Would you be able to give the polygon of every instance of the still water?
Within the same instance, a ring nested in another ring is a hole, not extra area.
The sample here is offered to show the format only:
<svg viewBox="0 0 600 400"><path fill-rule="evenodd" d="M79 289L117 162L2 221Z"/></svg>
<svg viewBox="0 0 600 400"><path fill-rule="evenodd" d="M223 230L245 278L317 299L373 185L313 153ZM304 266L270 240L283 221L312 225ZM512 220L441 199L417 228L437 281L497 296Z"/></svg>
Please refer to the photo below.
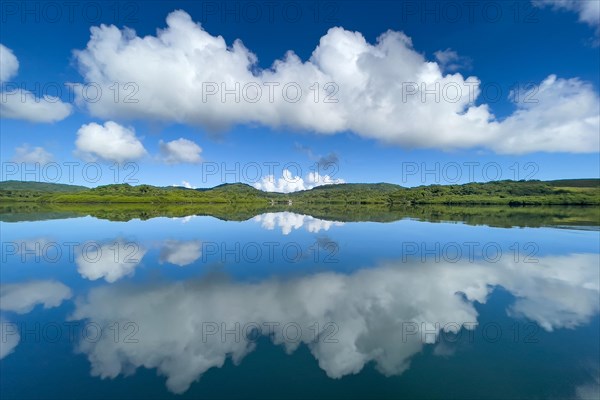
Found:
<svg viewBox="0 0 600 400"><path fill-rule="evenodd" d="M204 216L117 221L78 214L3 218L0 227L2 233L0 391L2 399L23 398L431 398L596 398L600 396L600 234L597 224L519 223L518 215L506 224L486 223L486 218L497 222L491 212L474 222L467 218L393 218L385 222L352 222L285 211L264 213L235 222Z"/></svg>

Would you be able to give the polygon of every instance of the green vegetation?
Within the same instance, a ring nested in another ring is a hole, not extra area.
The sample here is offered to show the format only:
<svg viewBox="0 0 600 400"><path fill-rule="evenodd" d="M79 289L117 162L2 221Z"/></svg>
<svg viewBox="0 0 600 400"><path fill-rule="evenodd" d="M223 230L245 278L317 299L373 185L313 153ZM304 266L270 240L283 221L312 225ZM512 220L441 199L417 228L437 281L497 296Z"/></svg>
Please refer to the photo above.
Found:
<svg viewBox="0 0 600 400"><path fill-rule="evenodd" d="M320 204L324 203L335 204L392 204L391 196L395 194L408 190L398 185L383 183L376 184L340 184L319 186L309 190L292 193L284 196L285 201L292 200L293 203Z"/></svg>
<svg viewBox="0 0 600 400"><path fill-rule="evenodd" d="M0 191L13 191L24 190L40 192L76 192L85 190L89 190L89 188L82 186L55 183L51 183L30 181L20 181L11 180L0 182Z"/></svg>
<svg viewBox="0 0 600 400"><path fill-rule="evenodd" d="M158 187L147 185L132 186L128 184L115 184L89 189L78 186L9 181L0 183L0 202L31 202L53 204L208 204L238 205L251 204L256 208L290 204L295 207L308 208L312 205L334 205L338 208L343 205L383 205L390 207L431 204L454 205L600 205L600 179L588 179L587 180L535 181L499 181L458 185L435 185L406 188L396 185L383 183L373 184L341 184L321 186L310 190L287 194L263 192L245 184L226 184L207 189L189 189L178 187Z"/></svg>
<svg viewBox="0 0 600 400"><path fill-rule="evenodd" d="M439 185L423 186L393 193L390 197L393 204L434 204L457 205L566 205L600 205L600 180L595 180L596 185L587 187L572 187L564 186L564 182L558 181L562 187L555 186L551 182L533 181L514 181L507 180L482 183L472 183L461 185Z"/></svg>
<svg viewBox="0 0 600 400"><path fill-rule="evenodd" d="M0 182L0 220L4 222L75 217L89 215L99 218L117 221L163 217L183 217L191 215L207 215L226 220L242 221L266 212L288 211L311 215L317 218L345 222L365 221L388 222L409 218L435 222L453 221L476 225L485 225L502 227L521 226L563 226L600 227L600 179L582 180L536 181L502 181L456 185L436 185L407 188L391 184L343 184L322 186L309 190L288 194L263 192L245 184L226 184L207 189L189 189L178 187L158 187L147 185L132 186L127 184L108 185L90 189L79 186L14 181Z"/></svg>
<svg viewBox="0 0 600 400"><path fill-rule="evenodd" d="M214 204L85 204L20 202L16 204L8 203L0 203L0 221L11 222L44 220L91 216L112 221L127 221L135 219L145 220L160 217L209 216L228 221L244 221L266 212L286 211L307 214L319 219L344 222L391 222L404 219L413 219L431 222L457 222L473 225L484 225L503 228L518 227L567 226L573 228L598 229L600 225L600 208L591 206L458 206L437 205L391 206L383 204L352 205L348 204L306 204L289 206L281 204L266 206L249 203L232 205L222 203Z"/></svg>
<svg viewBox="0 0 600 400"><path fill-rule="evenodd" d="M64 184L27 181L17 181L11 180L0 182L0 201L38 201L40 198L49 194L66 193L74 193L89 190L89 187Z"/></svg>
<svg viewBox="0 0 600 400"><path fill-rule="evenodd" d="M598 188L599 183L599 179L566 179L562 180L546 181L553 186L558 187L565 187L578 188L576 187L585 188Z"/></svg>

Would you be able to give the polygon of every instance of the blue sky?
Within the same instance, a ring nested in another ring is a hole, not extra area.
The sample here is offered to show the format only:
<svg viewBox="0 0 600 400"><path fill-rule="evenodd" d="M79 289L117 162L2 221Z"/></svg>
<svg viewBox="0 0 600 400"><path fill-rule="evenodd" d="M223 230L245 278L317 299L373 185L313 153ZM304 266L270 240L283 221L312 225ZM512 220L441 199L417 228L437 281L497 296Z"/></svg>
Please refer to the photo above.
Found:
<svg viewBox="0 0 600 400"><path fill-rule="evenodd" d="M595 1L566 1L558 2L530 1L382 2L339 1L325 2L202 2L198 1L82 2L72 8L57 2L3 2L0 12L2 97L1 141L2 179L46 180L89 185L126 182L203 187L241 180L267 190L296 190L330 182L389 182L407 185L512 179L547 179L599 177L599 2ZM235 91L234 82L259 85L264 91L256 104L243 97L236 103L234 94L221 99L220 92L203 99L202 92L223 85ZM70 88L66 84L82 84L103 90L97 102L81 96L81 85ZM298 103L282 97L279 89L288 84L303 89ZM265 81L278 83L272 103L267 100ZM330 88L337 103L323 103ZM456 87L464 89L458 101L451 93ZM59 96L61 101L39 99L43 95ZM431 92L423 98L419 90L423 85ZM464 88L475 88L468 100ZM137 103L125 103L127 94ZM290 50L298 57L285 57Z"/></svg>

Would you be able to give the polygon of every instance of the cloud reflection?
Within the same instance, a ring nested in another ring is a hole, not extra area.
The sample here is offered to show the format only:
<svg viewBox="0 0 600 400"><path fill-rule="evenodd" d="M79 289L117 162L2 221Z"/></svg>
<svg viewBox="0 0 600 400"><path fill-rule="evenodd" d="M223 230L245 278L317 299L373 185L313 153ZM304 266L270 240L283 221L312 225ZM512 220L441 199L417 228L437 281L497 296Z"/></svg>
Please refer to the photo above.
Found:
<svg viewBox="0 0 600 400"><path fill-rule="evenodd" d="M4 284L0 285L0 309L3 311L11 311L20 314L24 314L30 312L37 304L43 304L44 308L51 308L59 306L64 300L69 299L72 295L71 289L63 284L59 282L51 280L42 280L40 281L32 281L24 283Z"/></svg>
<svg viewBox="0 0 600 400"><path fill-rule="evenodd" d="M180 266L185 266L191 264L201 257L201 252L202 242L198 240L183 241L171 240L164 241L164 243L160 251L159 258L159 263L162 264L166 262Z"/></svg>
<svg viewBox="0 0 600 400"><path fill-rule="evenodd" d="M332 378L358 373L369 361L384 375L397 375L409 368L411 357L420 352L425 344L436 341L435 324L464 323L478 321L474 302L485 303L495 287L502 286L517 298L507 312L536 321L545 329L572 328L586 323L599 312L598 253L539 258L539 263L530 264L504 260L498 263L466 263L408 264L398 261L348 274L328 272L284 280L271 279L260 282L234 282L222 276L210 276L200 280L154 284L149 286L113 285L93 288L86 298L79 299L72 318L87 319L106 324L116 320L135 321L139 327L139 344L116 343L108 337L96 342L81 342L79 349L91 361L92 375L113 378L139 367L154 368L167 377L166 386L175 393L182 393L208 369L222 366L228 356L237 364L256 347L254 342L215 335L204 338L201 333L204 322L225 322L229 328L236 322L241 324L279 322L293 322L305 327L335 323L339 328L334 343L314 339L313 333L304 328L298 341L289 342L276 330L271 340L292 352L302 343L306 344L322 369ZM403 325L409 321L426 324L435 334L426 336L412 335L401 341ZM451 354L446 348L435 353L446 356Z"/></svg>
<svg viewBox="0 0 600 400"><path fill-rule="evenodd" d="M321 220L308 215L304 215L290 212L278 212L276 213L267 213L259 215L253 218L254 221L259 222L264 229L270 230L274 230L275 227L280 228L283 234L287 235L293 231L304 227L308 232L315 233L322 231L327 231L333 226L341 226L345 224L342 222Z"/></svg>
<svg viewBox="0 0 600 400"><path fill-rule="evenodd" d="M18 314L30 313L36 305L42 305L47 309L59 306L63 301L72 297L72 292L70 288L59 282L52 280L41 280L22 283L4 284L0 285L0 310L7 312L14 312ZM1 341L0 342L0 360L13 352L20 341L20 336L18 331L14 330L14 325L0 316Z"/></svg>
<svg viewBox="0 0 600 400"><path fill-rule="evenodd" d="M78 271L82 277L92 280L96 280L102 278L110 283L114 282L124 277L133 275L135 269L140 263L147 250L135 242L128 242L120 239L112 242L101 245L94 242L89 242L80 246L75 259Z"/></svg>

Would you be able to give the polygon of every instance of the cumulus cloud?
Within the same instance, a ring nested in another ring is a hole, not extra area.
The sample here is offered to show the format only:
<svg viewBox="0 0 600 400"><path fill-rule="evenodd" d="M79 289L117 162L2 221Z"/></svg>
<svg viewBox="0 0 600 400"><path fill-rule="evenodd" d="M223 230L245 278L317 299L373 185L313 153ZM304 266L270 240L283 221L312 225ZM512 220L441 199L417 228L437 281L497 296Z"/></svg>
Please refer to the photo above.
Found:
<svg viewBox="0 0 600 400"><path fill-rule="evenodd" d="M136 136L133 128L126 128L112 121L107 121L103 126L96 123L85 124L81 126L77 133L77 138L75 142L77 155L85 159L92 160L102 159L102 160L121 163L138 159L146 155L146 150L141 142Z"/></svg>
<svg viewBox="0 0 600 400"><path fill-rule="evenodd" d="M138 342L135 346L103 336L98 342L87 341L80 343L79 351L85 353L91 363L92 375L113 378L139 367L154 368L167 378L166 385L173 392L182 393L208 369L223 366L228 356L237 364L255 348L255 343L232 335L222 336L221 323L231 330L237 322L242 327L278 322L280 328L260 331L291 352L302 344L306 345L329 377L338 378L359 372L366 364L371 363L384 375L399 375L410 367L411 358L427 344L434 344L441 331L456 331L456 327L474 329L478 316L474 302L485 303L496 287L501 286L517 298L511 309L518 309L523 316L537 322L547 330L576 327L587 323L599 312L598 253L539 258L539 263L524 264L507 257L496 263L443 262L428 266L418 263L392 262L348 274L326 272L285 280L269 279L259 282L235 282L221 276L210 276L197 281L174 282L137 286L111 285L92 289L86 297L77 301L72 319L88 319L107 326L118 320L135 321L139 327ZM406 322L420 327L421 334L401 336ZM328 322L335 324L335 342L326 340ZM286 334L281 327L291 321L302 329ZM207 336L206 322L214 322L219 330ZM447 357L452 352L447 349L439 349L436 353ZM319 339L315 340L315 325Z"/></svg>
<svg viewBox="0 0 600 400"><path fill-rule="evenodd" d="M64 300L69 299L72 295L71 289L63 284L59 282L51 280L45 280L41 281L32 281L24 283L4 284L0 285L0 310L7 311L11 311L20 314L29 313L37 304L43 304L44 308L50 308L59 306Z"/></svg>
<svg viewBox="0 0 600 400"><path fill-rule="evenodd" d="M2 44L0 44L0 82L6 81L10 79L16 75L19 67L19 63L17 58L14 54L13 51Z"/></svg>
<svg viewBox="0 0 600 400"><path fill-rule="evenodd" d="M72 108L70 104L62 102L59 98L47 95L42 98L38 98L31 92L21 88L19 84L6 82L17 75L19 64L18 59L10 49L0 43L0 81L3 85L2 100L0 103L0 115L2 118L19 119L35 122L54 122L62 120L71 114Z"/></svg>
<svg viewBox="0 0 600 400"><path fill-rule="evenodd" d="M368 43L361 34L338 27L330 29L321 39L308 60L303 61L292 51L274 62L271 68L262 70L257 67L257 57L237 39L230 47L221 36L212 36L183 11L175 11L166 16L167 27L157 31L156 36L138 37L134 31L105 25L91 28L91 36L86 48L74 53L83 79L107 87L116 82L136 82L140 89L137 103L115 103L106 96L94 103L86 103L91 114L104 118L147 119L186 124L217 130L237 124L260 124L271 127L287 127L324 134L332 134L351 131L363 137L401 146L445 149L466 148L486 148L503 153L522 153L534 151L565 152L596 152L599 144L598 95L591 85L575 79L549 78L544 81L546 95L536 104L520 109L508 124L496 118L487 104L477 104L481 81L476 77L444 72L438 63L428 60L413 47L411 39L401 32L387 31L380 36L375 44ZM439 96L425 95L432 90ZM542 113L546 119L538 122Z"/></svg>
<svg viewBox="0 0 600 400"><path fill-rule="evenodd" d="M15 154L12 160L18 163L33 163L45 164L49 163L53 161L53 155L45 150L44 148L39 146L32 148L27 144L23 144L23 145L15 149Z"/></svg>
<svg viewBox="0 0 600 400"><path fill-rule="evenodd" d="M298 176L293 175L289 170L285 169L282 173L282 177L276 179L274 175L267 175L253 185L256 188L268 192L274 192L287 193L311 189L318 186L333 184L341 184L346 182L340 178L335 179L327 175L321 175L317 172L310 172L305 179Z"/></svg>
<svg viewBox="0 0 600 400"><path fill-rule="evenodd" d="M134 242L128 242L119 239L112 242L101 245L94 242L87 243L79 247L75 261L78 271L82 277L91 280L103 279L110 283L114 282L124 277L133 275L136 267L139 265L147 250Z"/></svg>
<svg viewBox="0 0 600 400"><path fill-rule="evenodd" d="M72 107L69 103L64 103L56 97L46 95L42 98L36 98L34 94L28 91L21 89L15 89L1 94L5 101L0 102L0 113L2 118L26 120L31 122L46 123L61 121L71 114Z"/></svg>
<svg viewBox="0 0 600 400"><path fill-rule="evenodd" d="M189 189L196 189L196 186L193 186L189 181L183 180L182 179L181 184L174 184L170 186L175 187L183 187Z"/></svg>
<svg viewBox="0 0 600 400"><path fill-rule="evenodd" d="M554 151L562 146L568 151L586 143L590 146L588 151L597 153L600 149L600 118L598 97L591 84L575 79L564 80L551 75L538 86L532 98L525 100L529 95L520 94L517 111L502 122L504 139L496 145L497 151L503 153L525 153L537 151ZM595 137L587 136L592 130L596 132ZM536 132L530 136L529 132ZM570 141L578 144L573 145Z"/></svg>
<svg viewBox="0 0 600 400"><path fill-rule="evenodd" d="M191 264L200 258L202 242L198 240L185 241L167 240L163 245L160 251L159 258L159 263L162 264L166 262L180 266L185 266Z"/></svg>
<svg viewBox="0 0 600 400"><path fill-rule="evenodd" d="M193 189L197 188L190 183L190 182L183 180L182 183L183 187L187 188L188 189Z"/></svg>
<svg viewBox="0 0 600 400"><path fill-rule="evenodd" d="M586 0L533 0L533 4L539 7L551 7L556 10L565 10L574 12L578 14L580 22L586 23L591 26L598 28L600 25L600 2L593 0L588 1Z"/></svg>
<svg viewBox="0 0 600 400"><path fill-rule="evenodd" d="M201 147L192 141L184 138L180 138L169 142L160 141L159 145L161 156L165 163L170 164L190 163L193 164L200 163L202 160L200 154L202 151Z"/></svg>
<svg viewBox="0 0 600 400"><path fill-rule="evenodd" d="M276 213L264 213L253 218L253 221L260 223L262 228L269 230L273 230L277 227L280 228L284 235L288 235L294 230L304 227L308 232L315 233L322 231L327 231L333 226L341 226L345 223L336 221L328 221L315 218L311 216L289 212L280 212Z"/></svg>

